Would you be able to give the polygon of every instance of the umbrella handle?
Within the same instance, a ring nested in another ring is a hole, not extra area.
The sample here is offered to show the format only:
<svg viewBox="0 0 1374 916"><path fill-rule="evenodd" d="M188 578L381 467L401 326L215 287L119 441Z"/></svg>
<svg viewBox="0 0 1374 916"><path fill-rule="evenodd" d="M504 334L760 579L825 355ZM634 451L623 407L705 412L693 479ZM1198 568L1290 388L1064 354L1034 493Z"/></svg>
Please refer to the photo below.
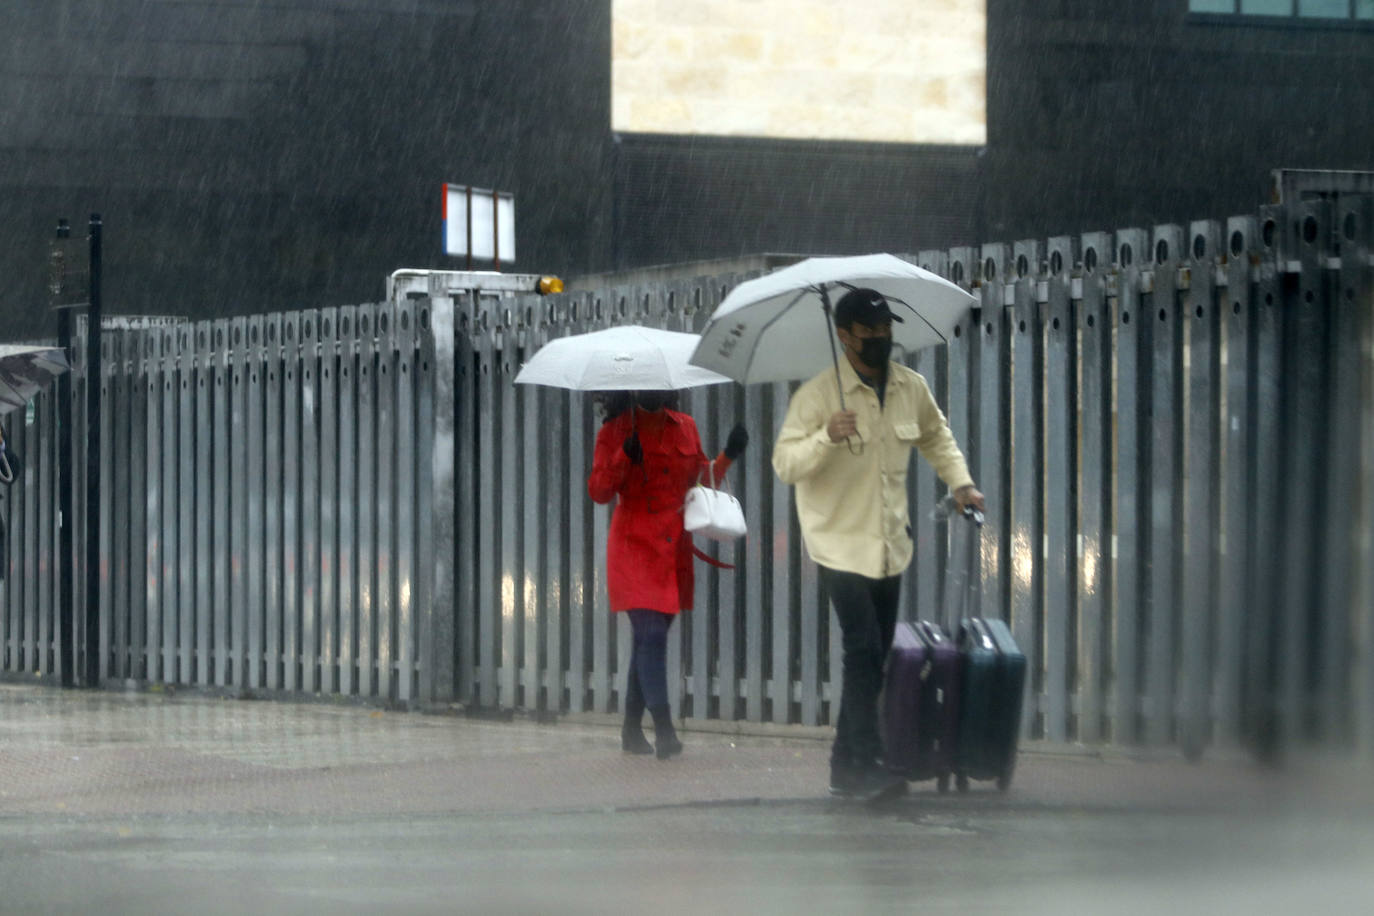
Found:
<svg viewBox="0 0 1374 916"><path fill-rule="evenodd" d="M837 349L835 343L835 335L833 323L833 311L825 284L820 284L819 290L823 313L826 323L826 331L832 355L832 361L834 368L841 411L846 409L842 385L840 381Z"/></svg>
<svg viewBox="0 0 1374 916"><path fill-rule="evenodd" d="M841 410L847 410L845 402L838 364L838 355L835 343L835 335L833 325L833 311L825 284L820 284L819 289L820 297L827 327L827 338L829 342L832 355L832 361L835 371L837 390ZM858 440L858 450L846 436L846 443L851 454L860 455L863 451L863 439L856 431L855 436Z"/></svg>

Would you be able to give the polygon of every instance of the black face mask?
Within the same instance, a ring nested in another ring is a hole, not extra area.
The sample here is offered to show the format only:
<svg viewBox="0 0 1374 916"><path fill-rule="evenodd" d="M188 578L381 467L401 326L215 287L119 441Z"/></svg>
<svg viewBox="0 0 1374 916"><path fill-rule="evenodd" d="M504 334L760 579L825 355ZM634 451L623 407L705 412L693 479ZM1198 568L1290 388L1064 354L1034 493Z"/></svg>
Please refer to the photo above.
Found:
<svg viewBox="0 0 1374 916"><path fill-rule="evenodd" d="M644 391L638 393L636 397L636 402L639 408L650 412L654 412L660 410L667 404L669 397L668 392L654 391Z"/></svg>
<svg viewBox="0 0 1374 916"><path fill-rule="evenodd" d="M873 337L862 340L859 352L859 357L864 364L876 369L885 367L890 359L893 343L891 337Z"/></svg>

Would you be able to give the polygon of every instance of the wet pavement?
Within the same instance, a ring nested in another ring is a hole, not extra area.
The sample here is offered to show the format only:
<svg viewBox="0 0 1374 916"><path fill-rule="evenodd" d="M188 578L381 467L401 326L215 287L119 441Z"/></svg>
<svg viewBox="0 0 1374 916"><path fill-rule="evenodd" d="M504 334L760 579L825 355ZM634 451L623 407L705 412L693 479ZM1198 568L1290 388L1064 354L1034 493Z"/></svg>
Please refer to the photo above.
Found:
<svg viewBox="0 0 1374 916"><path fill-rule="evenodd" d="M1280 773L1216 751L1194 765L1170 755L1102 756L1067 747L1027 746L1008 794L979 783L969 795L939 795L931 783L914 784L908 796L871 809L825 797L827 742L817 729L770 736L685 730L686 754L673 761L621 756L613 720L595 717L549 724L488 721L329 704L250 701L189 694L73 692L0 683L0 912L364 912L581 913L606 912L896 913L1286 912L1320 906L1324 912L1368 913L1374 880L1374 783L1369 770L1340 760L1306 758Z"/></svg>

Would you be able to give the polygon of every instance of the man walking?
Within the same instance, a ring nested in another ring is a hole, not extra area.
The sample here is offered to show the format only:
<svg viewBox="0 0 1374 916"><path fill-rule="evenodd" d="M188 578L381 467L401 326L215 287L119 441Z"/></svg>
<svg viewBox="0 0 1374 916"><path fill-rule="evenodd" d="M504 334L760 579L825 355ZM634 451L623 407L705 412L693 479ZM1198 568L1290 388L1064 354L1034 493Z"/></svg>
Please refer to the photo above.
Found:
<svg viewBox="0 0 1374 916"><path fill-rule="evenodd" d="M975 487L964 458L923 376L890 359L894 316L884 296L872 289L854 289L844 295L834 307L834 324L846 357L801 386L793 397L773 450L773 468L783 482L794 486L803 539L837 615L843 636L842 695L831 757L830 793L870 801L902 790L905 782L882 767L883 748L878 729L877 699L882 687L883 667L895 630L901 575L913 556L906 481L910 450L915 446L953 492L957 507L984 510L984 497ZM839 391L842 387L846 409L841 409Z"/></svg>

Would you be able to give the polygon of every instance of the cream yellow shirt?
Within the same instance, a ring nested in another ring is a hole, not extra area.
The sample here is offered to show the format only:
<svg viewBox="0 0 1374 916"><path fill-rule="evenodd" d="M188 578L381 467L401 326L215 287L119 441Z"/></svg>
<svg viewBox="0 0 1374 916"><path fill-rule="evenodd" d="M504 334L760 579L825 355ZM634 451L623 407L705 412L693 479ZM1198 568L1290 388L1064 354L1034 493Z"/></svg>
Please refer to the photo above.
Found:
<svg viewBox="0 0 1374 916"><path fill-rule="evenodd" d="M826 427L830 417L841 408L834 369L827 369L801 386L792 398L772 454L773 469L784 483L795 485L798 514L808 555L820 566L876 578L898 575L909 565L914 549L909 526L907 480L911 448L916 447L951 490L973 483L964 458L924 378L904 365L891 362L883 406L872 388L863 383L846 358L839 359L839 373L847 408L857 413L857 429L863 440L862 454L853 455L847 442L831 443Z"/></svg>

